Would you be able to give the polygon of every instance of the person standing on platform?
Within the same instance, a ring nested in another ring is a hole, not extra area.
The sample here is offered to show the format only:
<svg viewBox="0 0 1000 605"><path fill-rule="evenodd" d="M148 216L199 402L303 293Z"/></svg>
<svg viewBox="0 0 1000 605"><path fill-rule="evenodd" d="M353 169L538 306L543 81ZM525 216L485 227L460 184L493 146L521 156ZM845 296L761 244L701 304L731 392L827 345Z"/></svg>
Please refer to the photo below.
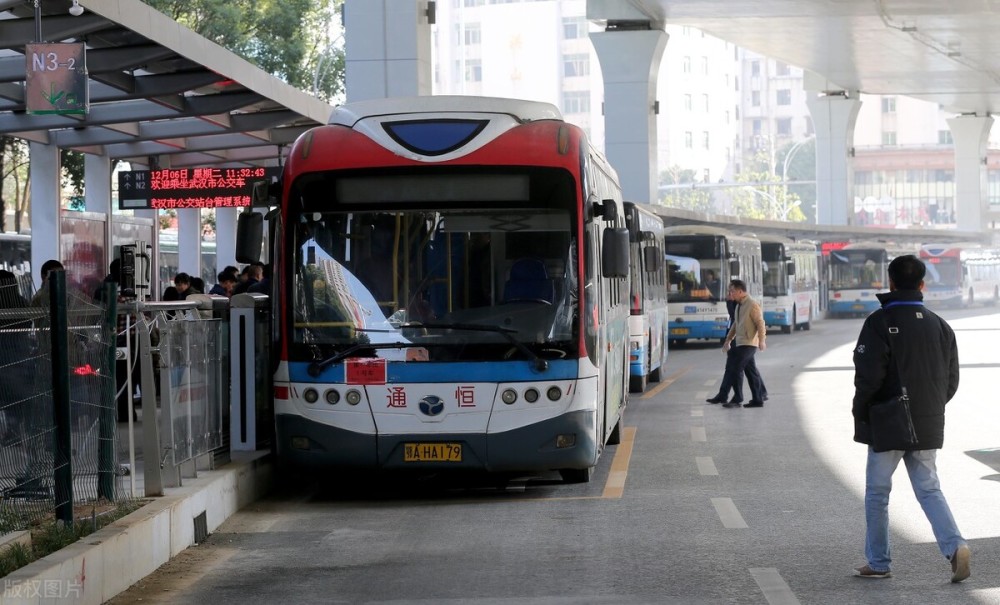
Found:
<svg viewBox="0 0 1000 605"><path fill-rule="evenodd" d="M958 351L954 332L946 322L923 305L922 292L925 266L916 256L906 255L893 259L888 268L889 293L876 294L882 306L865 320L854 351L855 387L852 409L855 425L854 441L869 445L866 469L865 507L866 529L865 552L867 564L856 569L857 576L864 578L887 578L891 576L888 507L893 475L900 461L904 462L914 493L931 525L941 553L951 564L953 582L960 582L970 576L970 549L960 533L940 486L936 468L936 453L943 445L946 405L956 393L959 382ZM868 422L872 405L901 394L905 386L916 436L916 444L904 450L875 451L872 446L875 428Z"/></svg>
<svg viewBox="0 0 1000 605"><path fill-rule="evenodd" d="M742 280L734 279L729 283L728 294L737 304L733 321L723 345L723 350L727 355L726 367L719 392L715 398L707 400L711 403L723 403L723 407L739 407L742 405L735 399L730 402L725 402L729 389L735 385L758 350L762 351L766 350L766 329L760 304L751 297L746 290L746 284ZM742 407L762 407L764 403L760 375L751 373L748 378L752 399Z"/></svg>
<svg viewBox="0 0 1000 605"><path fill-rule="evenodd" d="M33 307L48 306L49 302L48 275L52 271L65 271L64 267L60 261L51 258L43 263L40 270L41 286L32 298L29 304Z"/></svg>
<svg viewBox="0 0 1000 605"><path fill-rule="evenodd" d="M217 275L218 283L214 285L208 293L212 295L220 296L231 297L238 280L237 276L224 270Z"/></svg>
<svg viewBox="0 0 1000 605"><path fill-rule="evenodd" d="M735 404L742 404L744 399L743 388L743 376L745 375L748 382L757 381L760 386L760 401L768 401L768 396L766 386L755 363L755 359L751 358L745 367L743 374L736 374L732 386L733 396L728 403ZM730 328L733 325L738 304L730 293L727 293L726 300ZM721 390L722 395L712 399L708 399L708 403L725 403L729 391L728 387ZM730 348L727 357L737 354L735 348Z"/></svg>

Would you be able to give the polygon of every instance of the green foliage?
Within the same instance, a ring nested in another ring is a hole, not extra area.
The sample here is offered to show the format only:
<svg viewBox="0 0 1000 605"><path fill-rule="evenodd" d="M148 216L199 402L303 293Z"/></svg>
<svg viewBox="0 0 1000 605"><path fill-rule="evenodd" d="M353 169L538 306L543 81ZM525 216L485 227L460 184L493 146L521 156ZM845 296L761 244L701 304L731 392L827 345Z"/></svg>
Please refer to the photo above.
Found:
<svg viewBox="0 0 1000 605"><path fill-rule="evenodd" d="M62 169L63 185L70 187L77 196L82 196L84 192L85 168L85 161L84 154L67 149L60 149L60 161Z"/></svg>
<svg viewBox="0 0 1000 605"><path fill-rule="evenodd" d="M702 212L713 212L714 204L713 196L709 190L693 187L670 188L660 192L660 201L664 206ZM683 185L690 184L694 185L700 182L696 177L695 171L688 169L683 169L677 166L672 167L660 173L660 185Z"/></svg>
<svg viewBox="0 0 1000 605"><path fill-rule="evenodd" d="M298 88L309 91L328 101L343 93L343 47L331 50L334 42L330 35L330 27L344 0L145 0L148 4L201 35L215 42Z"/></svg>

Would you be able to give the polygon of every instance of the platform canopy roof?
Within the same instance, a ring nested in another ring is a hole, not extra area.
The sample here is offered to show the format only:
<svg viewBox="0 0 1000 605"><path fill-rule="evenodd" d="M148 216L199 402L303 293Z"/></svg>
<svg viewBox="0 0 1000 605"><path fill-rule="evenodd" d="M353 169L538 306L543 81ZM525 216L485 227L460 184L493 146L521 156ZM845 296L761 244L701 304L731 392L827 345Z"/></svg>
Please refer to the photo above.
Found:
<svg viewBox="0 0 1000 605"><path fill-rule="evenodd" d="M721 39L812 72L820 78L815 89L909 96L938 103L948 112L985 114L1000 112L1000 4L995 0L586 0L589 19L622 27L642 27L645 21L659 28L666 24L695 27Z"/></svg>
<svg viewBox="0 0 1000 605"><path fill-rule="evenodd" d="M30 0L0 0L0 134L147 165L152 157L169 155L169 167L277 165L282 149L308 128L326 123L334 107L279 80L218 45L189 30L137 0L78 0L83 12L78 16L71 15L72 0L41 0L42 42L84 42L89 83L90 111L85 115L30 115L25 112L26 45L37 41L34 1Z"/></svg>

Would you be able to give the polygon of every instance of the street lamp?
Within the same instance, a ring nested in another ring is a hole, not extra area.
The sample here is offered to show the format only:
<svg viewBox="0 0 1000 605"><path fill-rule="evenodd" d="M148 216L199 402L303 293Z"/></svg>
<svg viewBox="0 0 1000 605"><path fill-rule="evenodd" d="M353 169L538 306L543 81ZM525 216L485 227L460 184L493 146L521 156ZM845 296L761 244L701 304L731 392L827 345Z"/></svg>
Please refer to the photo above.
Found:
<svg viewBox="0 0 1000 605"><path fill-rule="evenodd" d="M811 135L793 145L786 154L783 164L782 181L782 186L784 195L784 199L787 199L788 191L788 171L790 160L799 149L807 142L814 139L816 135Z"/></svg>
<svg viewBox="0 0 1000 605"><path fill-rule="evenodd" d="M801 205L801 200L796 199L790 203L785 203L778 200L775 196L748 185L743 187L743 189L761 196L770 201L775 209L780 209L780 221L787 221L788 214L792 209Z"/></svg>

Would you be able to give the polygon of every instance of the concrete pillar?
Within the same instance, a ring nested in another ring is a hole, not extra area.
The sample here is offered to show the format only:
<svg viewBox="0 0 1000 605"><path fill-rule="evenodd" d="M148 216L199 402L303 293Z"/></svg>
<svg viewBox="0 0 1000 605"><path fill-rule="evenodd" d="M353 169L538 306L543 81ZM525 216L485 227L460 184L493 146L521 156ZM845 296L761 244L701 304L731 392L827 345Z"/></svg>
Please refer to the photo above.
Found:
<svg viewBox="0 0 1000 605"><path fill-rule="evenodd" d="M853 133L856 120L861 104L857 94L843 91L822 91L817 94L807 94L807 105L810 111L816 135L816 223L827 225L847 225L853 213L853 177L850 159L853 155Z"/></svg>
<svg viewBox="0 0 1000 605"><path fill-rule="evenodd" d="M605 155L618 173L626 200L642 203L656 202L658 189L657 158L656 92L660 62L669 37L662 29L610 29L604 32L592 33L590 39L600 60L604 85Z"/></svg>
<svg viewBox="0 0 1000 605"><path fill-rule="evenodd" d="M188 208L178 210L178 271L187 273L192 277L201 277L201 209ZM175 276L169 276L171 280Z"/></svg>
<svg viewBox="0 0 1000 605"><path fill-rule="evenodd" d="M44 262L51 259L62 260L60 248L60 160L58 147L29 141L30 165L31 176L30 181L31 204L30 221L32 239L31 254L32 276L37 290L41 285L39 270Z"/></svg>
<svg viewBox="0 0 1000 605"><path fill-rule="evenodd" d="M985 227L988 210L988 175L986 161L989 134L994 120L991 116L963 115L947 120L953 137L955 160L955 191L954 204L958 230L980 231Z"/></svg>
<svg viewBox="0 0 1000 605"><path fill-rule="evenodd" d="M234 208L216 208L216 260L217 272L221 271L227 265L238 266L235 258L236 236L236 228L238 209Z"/></svg>
<svg viewBox="0 0 1000 605"><path fill-rule="evenodd" d="M84 157L85 183L85 211L110 215L112 211L111 206L111 162L109 157L86 153Z"/></svg>
<svg viewBox="0 0 1000 605"><path fill-rule="evenodd" d="M384 98L430 95L432 90L431 39L431 3L426 0L346 0L344 6L345 36L345 88L347 102Z"/></svg>

